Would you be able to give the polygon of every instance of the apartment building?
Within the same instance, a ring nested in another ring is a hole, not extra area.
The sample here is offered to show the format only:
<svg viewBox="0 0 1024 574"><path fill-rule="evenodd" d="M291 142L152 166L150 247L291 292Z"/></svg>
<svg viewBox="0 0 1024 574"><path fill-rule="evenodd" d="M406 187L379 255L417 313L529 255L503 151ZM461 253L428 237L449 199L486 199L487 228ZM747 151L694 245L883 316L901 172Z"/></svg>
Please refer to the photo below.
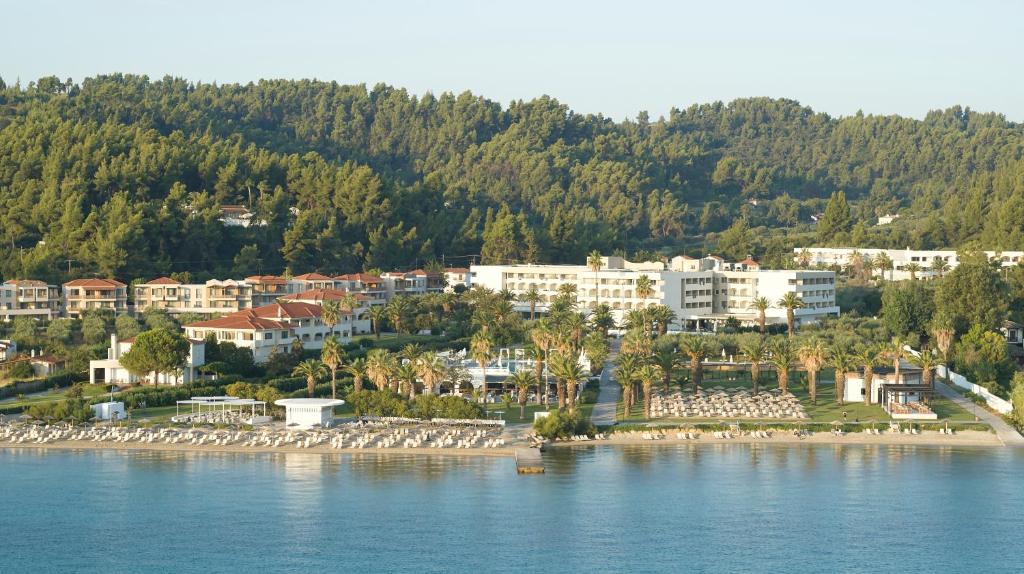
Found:
<svg viewBox="0 0 1024 574"><path fill-rule="evenodd" d="M10 321L18 317L25 316L32 318L48 320L59 316L61 312L61 296L59 287L36 280L9 280L0 285L0 319Z"/></svg>
<svg viewBox="0 0 1024 574"><path fill-rule="evenodd" d="M445 287L445 277L442 273L431 272L421 269L417 269L406 272L388 272L381 274L388 300L397 295L421 295L433 292L442 292Z"/></svg>
<svg viewBox="0 0 1024 574"><path fill-rule="evenodd" d="M137 314L152 308L164 310L170 314L193 313L207 314L218 313L229 313L254 307L253 286L243 280L210 280L202 284L185 284L167 277L163 277L135 286L134 293L134 309Z"/></svg>
<svg viewBox="0 0 1024 574"><path fill-rule="evenodd" d="M288 289L290 294L298 293L318 289L334 289L338 287L337 282L334 278L318 273L308 273L295 276L288 280Z"/></svg>
<svg viewBox="0 0 1024 574"><path fill-rule="evenodd" d="M445 285L444 290L449 292L454 291L457 286L461 286L465 289L471 288L472 282L472 277L469 268L446 268L444 276L445 280Z"/></svg>
<svg viewBox="0 0 1024 574"><path fill-rule="evenodd" d="M885 271L885 278L896 280L910 279L911 273L907 266L913 264L921 268L912 272L916 279L931 278L954 268L959 265L959 256L955 250L925 250L858 248L831 248L809 247L794 249L794 261L805 267L845 267L851 264L857 256L873 259L884 253L893 263L893 269ZM1024 262L1024 251L984 251L990 261L999 262L1002 267L1012 267ZM882 273L881 269L874 269L873 274L879 277ZM939 271L936 261L941 263L945 270Z"/></svg>
<svg viewBox="0 0 1024 574"><path fill-rule="evenodd" d="M367 296L371 305L382 305L386 303L387 299L387 291L384 281L381 277L365 273L354 273L341 275L334 277L338 288L354 293L358 293Z"/></svg>
<svg viewBox="0 0 1024 574"><path fill-rule="evenodd" d="M343 313L341 320L335 327L336 333L348 338L354 334L366 334L372 332L369 309L374 300L368 296L360 293L351 293L342 289L315 289L304 292L286 296L281 300L306 303L321 306L328 301L339 303L350 296L354 298L356 304L351 313Z"/></svg>
<svg viewBox="0 0 1024 574"><path fill-rule="evenodd" d="M68 317L80 317L84 311L93 310L108 310L116 314L127 312L127 285L116 280L94 278L96 279L79 279L70 281L63 284L64 311Z"/></svg>
<svg viewBox="0 0 1024 574"><path fill-rule="evenodd" d="M330 335L330 329L321 322L321 309L319 305L301 302L279 302L270 305L244 310L214 319L187 324L183 327L189 339L202 340L212 334L218 342L230 342L241 348L248 348L253 352L254 360L258 363L266 362L274 352L287 352L297 339L307 349L321 349L325 338ZM335 326L334 331L344 343L350 337Z"/></svg>
<svg viewBox="0 0 1024 574"><path fill-rule="evenodd" d="M281 277L270 275L259 275L245 278L245 282L251 286L252 307L258 307L271 304L280 298L288 294L288 281Z"/></svg>
<svg viewBox="0 0 1024 574"><path fill-rule="evenodd" d="M473 285L481 285L496 291L506 289L518 296L536 287L541 301L535 308L544 313L564 284L576 285L578 305L584 309L593 309L600 303L608 304L619 321L629 310L664 304L672 309L681 325L689 330L709 328L733 318L750 325L757 323L758 313L751 305L759 297L765 297L774 305L765 312L768 323L785 323L787 310L774 306L787 292L795 292L804 302L805 308L795 310L797 321L802 323L813 322L840 312L835 302L835 274L831 271L803 270L764 270L753 260L731 263L714 256L699 259L680 257L673 259L668 266L659 262L632 263L615 257L604 258L604 267L596 272L583 265L490 265L472 266ZM642 276L651 284L650 296L640 297L636 290ZM529 303L519 302L516 309L524 312L529 310Z"/></svg>

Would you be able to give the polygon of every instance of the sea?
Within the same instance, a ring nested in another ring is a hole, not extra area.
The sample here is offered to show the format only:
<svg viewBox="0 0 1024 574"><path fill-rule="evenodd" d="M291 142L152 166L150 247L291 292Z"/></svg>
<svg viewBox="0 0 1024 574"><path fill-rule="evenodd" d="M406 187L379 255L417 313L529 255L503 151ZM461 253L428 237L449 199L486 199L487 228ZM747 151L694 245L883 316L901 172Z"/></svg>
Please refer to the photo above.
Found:
<svg viewBox="0 0 1024 574"><path fill-rule="evenodd" d="M788 574L846 572L1024 572L1024 452L1007 448L823 445L742 445L738 444L560 448L544 454L545 475L517 475L512 458L345 454L235 454L184 452L0 449L0 573L33 572L231 573L314 572L784 572Z"/></svg>

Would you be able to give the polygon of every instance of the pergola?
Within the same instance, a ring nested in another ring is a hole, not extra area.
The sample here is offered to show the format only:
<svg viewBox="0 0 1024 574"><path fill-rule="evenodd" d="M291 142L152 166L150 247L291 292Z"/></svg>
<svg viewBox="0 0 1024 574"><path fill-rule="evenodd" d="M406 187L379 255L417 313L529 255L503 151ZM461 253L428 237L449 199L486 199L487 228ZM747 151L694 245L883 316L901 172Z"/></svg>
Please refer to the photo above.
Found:
<svg viewBox="0 0 1024 574"><path fill-rule="evenodd" d="M933 389L930 385L916 384L884 383L880 386L878 399L880 404L888 411L890 402L904 403L908 402L910 395L916 395L921 399L930 399L933 394Z"/></svg>
<svg viewBox="0 0 1024 574"><path fill-rule="evenodd" d="M215 412L223 413L238 411L241 415L248 406L252 417L256 416L257 407L261 408L261 416L266 416L266 402L253 399L224 396L212 396L208 397L193 397L189 399L176 401L176 416L180 416L182 405L190 406L190 414L199 414Z"/></svg>

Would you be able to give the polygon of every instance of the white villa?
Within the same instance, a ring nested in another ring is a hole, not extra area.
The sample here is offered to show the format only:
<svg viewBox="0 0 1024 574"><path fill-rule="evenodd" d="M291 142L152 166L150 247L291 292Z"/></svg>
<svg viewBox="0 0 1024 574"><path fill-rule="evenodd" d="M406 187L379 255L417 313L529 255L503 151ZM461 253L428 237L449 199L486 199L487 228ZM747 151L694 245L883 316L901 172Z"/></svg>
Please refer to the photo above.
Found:
<svg viewBox="0 0 1024 574"><path fill-rule="evenodd" d="M128 385L142 382L171 385L189 384L200 378L199 368L205 364L205 342L201 339L189 339L189 353L185 363L180 366L177 373L164 373L157 375L155 379L152 374L140 377L132 374L120 364L120 359L131 347L134 339L119 340L116 334L111 334L111 345L106 359L92 360L89 364L89 384L107 384Z"/></svg>
<svg viewBox="0 0 1024 574"><path fill-rule="evenodd" d="M183 327L189 339L204 340L210 333L220 342L230 342L241 348L249 348L253 353L254 361L258 363L266 362L274 352L287 352L296 339L307 349L320 349L325 338L330 335L331 329L321 321L321 309L319 305L301 302L277 302L272 304L238 312L219 318L188 324ZM344 343L351 337L351 315L343 315L347 320L333 327L333 331Z"/></svg>
<svg viewBox="0 0 1024 574"><path fill-rule="evenodd" d="M855 254L865 257L875 258L882 252L893 261L893 269L885 272L885 277L895 280L909 279L911 274L907 266L914 263L921 269L913 273L918 278L929 278L939 275L939 271L931 269L937 259L951 270L959 264L958 252L951 250L877 249L873 248L837 248L810 247L794 249L794 260L801 265L812 267L844 267L850 264ZM1024 251L985 251L986 256L992 261L998 261L1004 267L1012 267L1024 261ZM875 268L874 275L881 275L882 271Z"/></svg>
<svg viewBox="0 0 1024 574"><path fill-rule="evenodd" d="M835 272L819 270L764 270L752 259L732 264L714 256L697 259L681 256L672 259L668 266L659 262L633 263L618 257L604 257L602 270L595 272L585 265L478 265L471 268L472 285L481 285L496 291L506 289L518 296L535 287L539 290L541 302L535 308L542 314L556 298L561 284L577 285L577 300L582 309L593 309L600 303L608 303L618 321L630 310L659 305L669 306L683 325L696 328L722 323L730 317L747 324L755 324L759 315L751 305L756 298L765 297L773 305L766 312L767 323L785 323L787 311L774 305L788 292L796 292L806 306L794 311L798 323L814 322L829 315L837 316L840 312L835 300ZM642 275L651 281L653 293L642 299L636 292L636 285ZM529 312L529 303L516 302L516 309L522 312Z"/></svg>

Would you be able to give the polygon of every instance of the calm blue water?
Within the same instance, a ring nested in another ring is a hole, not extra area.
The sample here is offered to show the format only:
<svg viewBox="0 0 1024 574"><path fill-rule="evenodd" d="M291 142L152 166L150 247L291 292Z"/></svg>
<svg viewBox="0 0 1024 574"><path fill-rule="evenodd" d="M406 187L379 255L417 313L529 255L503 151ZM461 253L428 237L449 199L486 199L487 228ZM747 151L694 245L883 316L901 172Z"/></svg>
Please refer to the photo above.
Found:
<svg viewBox="0 0 1024 574"><path fill-rule="evenodd" d="M392 458L352 455L232 455L193 453L0 451L0 487L4 493L0 524L0 572L463 572L683 572L969 572L1020 571L1024 517L1024 454L1006 449L946 449L913 447L686 445L627 449L595 448L546 455L547 475L517 476L511 459Z"/></svg>

